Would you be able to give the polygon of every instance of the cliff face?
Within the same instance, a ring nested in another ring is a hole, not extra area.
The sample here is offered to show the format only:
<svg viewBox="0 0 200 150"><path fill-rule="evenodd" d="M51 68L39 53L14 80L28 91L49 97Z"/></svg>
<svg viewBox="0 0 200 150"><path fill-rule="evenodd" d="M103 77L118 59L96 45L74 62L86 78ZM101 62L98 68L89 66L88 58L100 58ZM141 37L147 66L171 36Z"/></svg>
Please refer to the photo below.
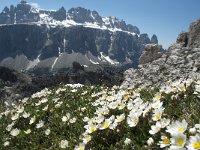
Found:
<svg viewBox="0 0 200 150"><path fill-rule="evenodd" d="M20 1L22 2L16 6L5 7L5 8L0 15L0 66L8 67L17 70L30 70L40 68L46 68L53 71L54 70L71 67L74 61L78 62L86 67L88 67L99 64L102 65L126 66L137 67L139 58L145 45L151 43L155 43L159 42L154 34L150 41L148 34L141 34L138 28L114 17L102 17L95 11L91 11L80 7L71 9L67 12L64 7L62 7L56 11L41 10L33 7L24 1Z"/></svg>
<svg viewBox="0 0 200 150"><path fill-rule="evenodd" d="M167 51L161 55L158 50L158 46L154 45L147 45L143 53L140 58L140 64L138 69L128 69L124 74L125 79L122 85L123 88L132 87L143 86L147 87L152 85L161 86L166 83L170 81L174 81L180 79L190 78L199 79L200 77L200 24L200 20L192 23L190 27L188 32L181 33L177 39L177 43L171 45ZM150 55L151 52L154 55ZM148 57L150 59L144 59ZM152 61L146 61L151 60Z"/></svg>

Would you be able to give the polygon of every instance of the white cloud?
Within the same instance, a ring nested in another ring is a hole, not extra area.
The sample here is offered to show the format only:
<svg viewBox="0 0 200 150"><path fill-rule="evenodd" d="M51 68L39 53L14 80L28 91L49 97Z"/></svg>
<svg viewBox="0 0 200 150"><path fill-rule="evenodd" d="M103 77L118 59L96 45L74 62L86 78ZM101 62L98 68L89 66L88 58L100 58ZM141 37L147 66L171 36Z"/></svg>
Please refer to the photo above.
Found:
<svg viewBox="0 0 200 150"><path fill-rule="evenodd" d="M40 8L40 5L37 3L30 3L31 6L35 8Z"/></svg>

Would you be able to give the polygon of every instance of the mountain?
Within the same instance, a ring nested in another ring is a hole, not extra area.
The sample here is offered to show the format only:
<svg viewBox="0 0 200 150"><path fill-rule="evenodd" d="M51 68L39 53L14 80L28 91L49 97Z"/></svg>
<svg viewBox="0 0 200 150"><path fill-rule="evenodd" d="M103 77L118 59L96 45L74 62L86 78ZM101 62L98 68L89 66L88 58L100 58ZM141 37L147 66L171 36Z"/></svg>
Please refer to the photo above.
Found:
<svg viewBox="0 0 200 150"><path fill-rule="evenodd" d="M67 12L63 6L58 11L50 10L44 10L33 7L32 5L23 0L16 6L11 5L10 8L6 7L3 10L0 14L0 66L3 66L20 71L24 70L25 71L35 70L45 68L51 71L72 67L72 63L75 61L86 67L84 68L94 68L98 65L102 66L106 65L122 67L122 68L131 67L137 67L140 55L141 55L145 45L151 43L158 44L158 40L156 35L153 35L151 40L146 33L141 34L138 27L128 24L124 21L120 20L115 17L101 17L98 12L79 7L69 9Z"/></svg>
<svg viewBox="0 0 200 150"><path fill-rule="evenodd" d="M138 69L134 69L132 68L125 71L124 76L125 79L122 85L123 88L132 87L145 87L158 86L156 87L162 86L168 82L173 81L185 79L200 79L200 23L200 19L191 24L188 32L183 32L179 35L175 44L171 45L165 53L161 54L158 46L150 44L151 45L146 45L145 49L142 54L140 58L140 63Z"/></svg>

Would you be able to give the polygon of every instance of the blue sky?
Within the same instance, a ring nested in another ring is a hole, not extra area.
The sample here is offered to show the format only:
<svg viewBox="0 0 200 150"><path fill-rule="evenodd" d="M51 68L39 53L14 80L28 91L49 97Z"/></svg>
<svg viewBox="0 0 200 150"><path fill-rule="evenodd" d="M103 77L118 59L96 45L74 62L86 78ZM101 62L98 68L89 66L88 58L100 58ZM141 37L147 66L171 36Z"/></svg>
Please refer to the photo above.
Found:
<svg viewBox="0 0 200 150"><path fill-rule="evenodd" d="M138 26L142 33L148 33L150 37L155 33L158 37L159 43L163 45L165 49L171 44L175 42L178 34L182 31L187 31L190 23L200 18L200 0L27 0L27 2L32 3L37 3L41 8L46 9L57 9L63 6L68 10L68 8L81 6L89 9L98 11L101 16L114 16L120 19L122 19L128 23ZM12 4L16 5L20 0L0 0L0 10L2 10L4 6Z"/></svg>

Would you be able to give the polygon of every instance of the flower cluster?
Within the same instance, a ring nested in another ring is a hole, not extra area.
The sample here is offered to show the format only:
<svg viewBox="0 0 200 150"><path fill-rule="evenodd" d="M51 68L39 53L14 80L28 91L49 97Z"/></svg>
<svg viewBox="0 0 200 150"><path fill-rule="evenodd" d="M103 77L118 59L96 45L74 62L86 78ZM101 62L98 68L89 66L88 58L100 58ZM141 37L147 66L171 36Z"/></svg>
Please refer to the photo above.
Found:
<svg viewBox="0 0 200 150"><path fill-rule="evenodd" d="M12 149L17 147L27 149L31 147L35 149L73 149L78 150L91 149L94 147L98 149L140 149L144 148L151 149L200 149L200 122L199 118L200 90L200 80L180 80L175 82L167 83L159 89L153 88L122 89L121 87L115 86L111 88L99 86L96 87L92 86L90 87L79 84L73 85L62 85L53 89L45 89L40 92L34 94L29 98L22 99L19 104L12 104L12 108L8 108L0 113L0 129L2 130L0 134L0 148L4 149Z"/></svg>

